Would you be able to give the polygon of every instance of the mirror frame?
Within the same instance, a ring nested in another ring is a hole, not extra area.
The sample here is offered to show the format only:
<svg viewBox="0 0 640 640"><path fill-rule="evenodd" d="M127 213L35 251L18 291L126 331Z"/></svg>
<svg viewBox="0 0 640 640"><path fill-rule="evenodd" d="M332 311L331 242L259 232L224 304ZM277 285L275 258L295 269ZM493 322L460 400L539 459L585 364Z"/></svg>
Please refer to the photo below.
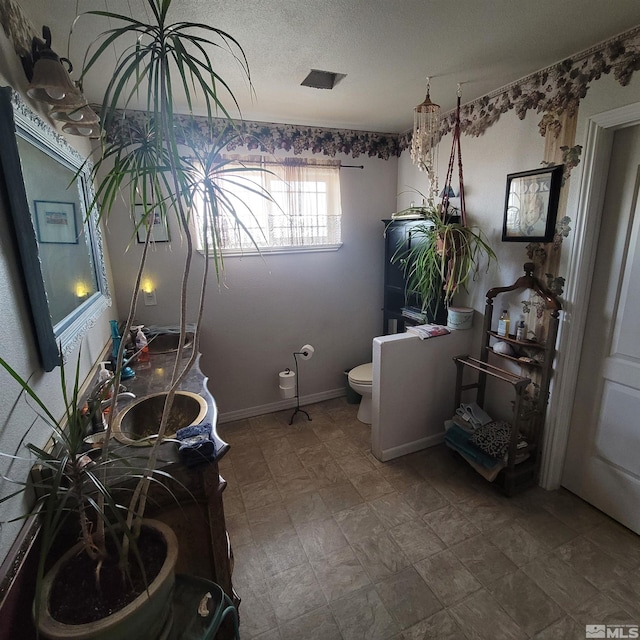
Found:
<svg viewBox="0 0 640 640"><path fill-rule="evenodd" d="M69 143L38 115L25 104L19 94L9 87L0 87L0 178L6 197L6 203L12 219L37 342L42 366L46 371L50 371L60 364L60 353L64 359L78 344L86 333L96 322L101 313L112 304L108 283L97 206L87 216L87 211L95 196L91 176L91 165ZM77 178L87 243L92 255L96 277L97 291L54 326L52 320L43 278L35 228L28 201L17 142L17 136L24 138L50 157L78 174Z"/></svg>

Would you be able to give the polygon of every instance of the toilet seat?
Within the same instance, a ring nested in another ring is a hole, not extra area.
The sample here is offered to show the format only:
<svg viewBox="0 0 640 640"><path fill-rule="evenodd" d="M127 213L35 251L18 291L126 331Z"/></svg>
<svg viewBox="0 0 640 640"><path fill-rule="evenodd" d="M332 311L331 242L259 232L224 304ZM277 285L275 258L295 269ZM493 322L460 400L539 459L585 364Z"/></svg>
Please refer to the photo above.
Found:
<svg viewBox="0 0 640 640"><path fill-rule="evenodd" d="M349 372L348 376L349 380L357 384L362 385L372 385L373 369L373 363L367 363L358 366L354 368Z"/></svg>

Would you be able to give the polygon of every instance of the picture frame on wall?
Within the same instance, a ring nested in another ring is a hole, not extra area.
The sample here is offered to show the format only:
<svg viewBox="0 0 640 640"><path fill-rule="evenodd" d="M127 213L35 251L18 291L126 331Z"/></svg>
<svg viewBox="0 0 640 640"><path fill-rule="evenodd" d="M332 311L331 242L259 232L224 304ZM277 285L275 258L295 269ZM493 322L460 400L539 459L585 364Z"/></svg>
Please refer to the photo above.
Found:
<svg viewBox="0 0 640 640"><path fill-rule="evenodd" d="M65 202L34 200L35 210L35 222L38 242L45 244L78 244L78 238L77 225L75 211L75 204L72 202Z"/></svg>
<svg viewBox="0 0 640 640"><path fill-rule="evenodd" d="M161 242L169 242L170 240L166 219L163 219L159 210L155 209L149 216L153 216L153 225L151 231L151 241L156 243ZM134 219L137 237L137 242L142 244L146 242L146 229L142 222L144 218L145 208L143 204L136 204L134 208Z"/></svg>
<svg viewBox="0 0 640 640"><path fill-rule="evenodd" d="M551 242L554 238L556 221L563 170L563 165L549 167L511 174L507 175L506 192L502 242Z"/></svg>

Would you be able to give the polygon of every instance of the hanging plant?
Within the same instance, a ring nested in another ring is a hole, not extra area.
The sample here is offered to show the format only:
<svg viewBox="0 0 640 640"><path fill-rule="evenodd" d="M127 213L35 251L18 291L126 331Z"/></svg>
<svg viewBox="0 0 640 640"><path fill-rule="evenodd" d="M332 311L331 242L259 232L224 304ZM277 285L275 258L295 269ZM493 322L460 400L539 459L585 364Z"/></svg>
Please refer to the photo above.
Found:
<svg viewBox="0 0 640 640"><path fill-rule="evenodd" d="M432 322L441 302L449 306L455 294L477 275L486 257L486 271L497 257L480 229L467 225L460 141L460 91L458 90L456 115L451 153L443 192L444 196L440 205L436 206L430 196L429 205L424 211L426 220L411 228L412 247L407 253L394 255L392 261L402 264L407 282L407 294L419 294L423 310ZM460 196L460 212L449 209L450 196L454 193L451 184L456 156L458 167ZM424 198L423 194L416 190Z"/></svg>

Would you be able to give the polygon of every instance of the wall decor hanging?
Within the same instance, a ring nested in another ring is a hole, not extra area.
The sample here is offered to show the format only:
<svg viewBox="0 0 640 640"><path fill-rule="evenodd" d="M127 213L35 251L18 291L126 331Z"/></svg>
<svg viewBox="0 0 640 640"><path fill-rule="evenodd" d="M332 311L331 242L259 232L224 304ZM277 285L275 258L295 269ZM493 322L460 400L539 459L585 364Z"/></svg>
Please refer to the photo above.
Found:
<svg viewBox="0 0 640 640"><path fill-rule="evenodd" d="M562 179L563 165L558 165L508 175L507 180L502 241L515 242L552 242L555 232L555 225Z"/></svg>

